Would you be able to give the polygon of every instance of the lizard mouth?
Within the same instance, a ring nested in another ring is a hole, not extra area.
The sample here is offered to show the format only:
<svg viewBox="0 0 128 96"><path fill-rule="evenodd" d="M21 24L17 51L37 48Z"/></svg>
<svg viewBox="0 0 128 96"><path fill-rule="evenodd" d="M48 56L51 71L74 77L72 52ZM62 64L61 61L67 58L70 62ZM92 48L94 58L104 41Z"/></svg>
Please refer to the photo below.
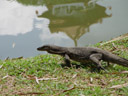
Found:
<svg viewBox="0 0 128 96"><path fill-rule="evenodd" d="M40 47L36 49L39 51L45 51L47 50L41 47Z"/></svg>
<svg viewBox="0 0 128 96"><path fill-rule="evenodd" d="M40 49L42 48L37 48L38 51L42 50Z"/></svg>

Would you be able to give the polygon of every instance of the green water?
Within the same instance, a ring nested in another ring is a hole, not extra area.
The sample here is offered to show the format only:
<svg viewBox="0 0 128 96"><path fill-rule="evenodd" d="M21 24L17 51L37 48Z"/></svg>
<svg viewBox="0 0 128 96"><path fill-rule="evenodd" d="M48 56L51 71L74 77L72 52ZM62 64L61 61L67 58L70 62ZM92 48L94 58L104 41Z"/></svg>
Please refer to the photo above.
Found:
<svg viewBox="0 0 128 96"><path fill-rule="evenodd" d="M128 5L128 0L0 0L0 15L1 13L0 20L0 42L1 46L0 51L0 59L5 59L6 57L10 57L10 58L22 56L25 57L35 56L43 53L41 52L36 51L36 48L42 45L47 44L53 44L63 46L83 46L91 44L94 44L98 42L108 40L126 33L128 33L128 14L127 10L128 8L127 3Z"/></svg>

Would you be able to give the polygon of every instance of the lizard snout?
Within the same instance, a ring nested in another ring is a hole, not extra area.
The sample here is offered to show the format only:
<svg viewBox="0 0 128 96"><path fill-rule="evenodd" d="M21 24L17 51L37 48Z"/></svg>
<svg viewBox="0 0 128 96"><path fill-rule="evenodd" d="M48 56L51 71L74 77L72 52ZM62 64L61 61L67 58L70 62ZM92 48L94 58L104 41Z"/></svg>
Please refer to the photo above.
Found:
<svg viewBox="0 0 128 96"><path fill-rule="evenodd" d="M38 51L42 51L42 48L40 47L37 48Z"/></svg>

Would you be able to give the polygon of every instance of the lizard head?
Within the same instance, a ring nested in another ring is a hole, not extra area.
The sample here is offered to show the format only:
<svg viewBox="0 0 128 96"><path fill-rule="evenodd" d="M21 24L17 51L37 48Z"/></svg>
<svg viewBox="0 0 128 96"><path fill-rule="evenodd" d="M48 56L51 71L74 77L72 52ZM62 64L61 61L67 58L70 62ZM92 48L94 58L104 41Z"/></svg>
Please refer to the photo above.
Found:
<svg viewBox="0 0 128 96"><path fill-rule="evenodd" d="M50 45L44 45L42 46L37 48L38 51L47 51L51 49Z"/></svg>
<svg viewBox="0 0 128 96"><path fill-rule="evenodd" d="M37 48L38 51L47 51L48 53L59 54L60 52L60 54L64 52L63 48L55 45L44 45L42 46Z"/></svg>

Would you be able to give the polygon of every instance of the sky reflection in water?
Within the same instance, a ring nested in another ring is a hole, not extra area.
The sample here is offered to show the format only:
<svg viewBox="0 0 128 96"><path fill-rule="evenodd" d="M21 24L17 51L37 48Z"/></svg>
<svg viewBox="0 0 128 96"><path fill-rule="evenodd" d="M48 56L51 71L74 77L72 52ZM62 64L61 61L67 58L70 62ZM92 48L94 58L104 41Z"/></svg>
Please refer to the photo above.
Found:
<svg viewBox="0 0 128 96"><path fill-rule="evenodd" d="M125 11L127 8L128 1L126 0L123 1L119 0L101 0L103 1L93 2L88 0L88 2L80 1L75 2L73 1L70 3L53 4L47 5L47 3L44 5L40 5L36 6L31 4L27 5L22 2L18 3L17 1L12 1L0 0L0 15L1 13L0 20L0 42L1 46L0 51L0 59L3 59L7 57L16 57L23 56L25 57L34 56L41 53L36 51L36 48L41 45L46 44L53 44L63 46L84 46L90 44L94 44L100 41L104 40L108 40L119 35L127 33L128 18L128 12ZM41 0L39 3L40 4Z"/></svg>

